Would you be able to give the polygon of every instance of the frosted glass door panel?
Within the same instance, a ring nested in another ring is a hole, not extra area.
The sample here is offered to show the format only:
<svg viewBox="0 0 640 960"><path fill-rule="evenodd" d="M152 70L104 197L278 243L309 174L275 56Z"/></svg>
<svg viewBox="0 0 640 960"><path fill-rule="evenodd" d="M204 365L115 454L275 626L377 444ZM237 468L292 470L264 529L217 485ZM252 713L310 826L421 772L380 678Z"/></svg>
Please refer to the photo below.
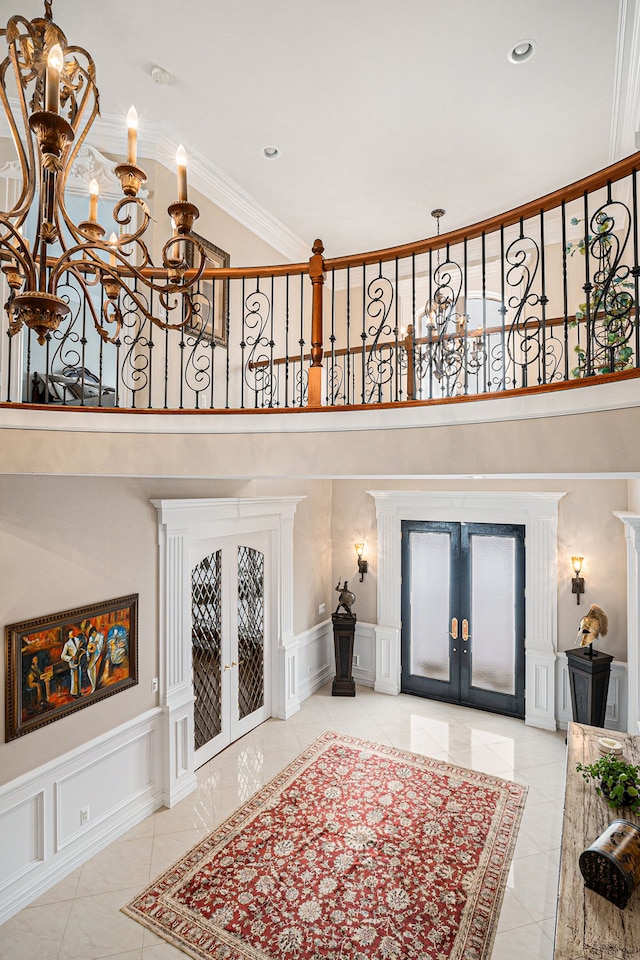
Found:
<svg viewBox="0 0 640 960"><path fill-rule="evenodd" d="M450 533L422 533L412 532L411 537L411 655L410 673L416 676L450 682L449 624L450 568Z"/></svg>
<svg viewBox="0 0 640 960"><path fill-rule="evenodd" d="M469 649L472 659L471 686L506 694L513 694L515 690L515 664L516 646L514 641L516 622L515 574L516 558L516 545L514 539L501 536L472 536L470 537L471 549L471 574L472 596Z"/></svg>

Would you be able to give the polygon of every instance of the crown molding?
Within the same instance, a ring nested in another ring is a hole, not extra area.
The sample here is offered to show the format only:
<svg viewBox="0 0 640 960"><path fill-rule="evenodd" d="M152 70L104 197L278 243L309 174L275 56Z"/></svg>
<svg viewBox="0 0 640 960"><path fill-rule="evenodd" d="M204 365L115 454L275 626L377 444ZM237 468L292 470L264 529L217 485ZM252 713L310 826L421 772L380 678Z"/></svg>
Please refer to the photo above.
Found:
<svg viewBox="0 0 640 960"><path fill-rule="evenodd" d="M310 246L259 203L206 157L185 143L189 159L189 182L193 187L289 260L296 263L307 261L311 253ZM175 172L175 150L179 140L173 128L168 124L141 120L139 128L140 155L156 161L169 170ZM126 124L123 116L101 115L96 118L91 130L91 145L104 153L122 156L126 146ZM0 115L0 137L11 138L11 132L3 111Z"/></svg>
<svg viewBox="0 0 640 960"><path fill-rule="evenodd" d="M612 108L612 118L610 138L610 162L614 162L632 153L637 149L637 136L640 126L640 0L620 0L614 86Z"/></svg>
<svg viewBox="0 0 640 960"><path fill-rule="evenodd" d="M292 262L308 261L311 251L307 244L201 153L184 143L189 159L189 183L206 197ZM175 152L179 139L173 128L168 124L141 120L138 133L140 155L158 162L168 170L175 171ZM126 143L126 129L123 117L102 114L93 124L91 139L103 151L117 155L122 154Z"/></svg>

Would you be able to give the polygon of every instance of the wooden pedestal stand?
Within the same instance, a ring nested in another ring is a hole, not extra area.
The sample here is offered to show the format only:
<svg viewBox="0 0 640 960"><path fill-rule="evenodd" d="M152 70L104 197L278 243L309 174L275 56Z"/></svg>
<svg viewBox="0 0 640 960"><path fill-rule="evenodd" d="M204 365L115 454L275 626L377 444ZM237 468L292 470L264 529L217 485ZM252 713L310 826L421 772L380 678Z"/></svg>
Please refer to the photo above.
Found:
<svg viewBox="0 0 640 960"><path fill-rule="evenodd" d="M604 727L605 723L606 705L612 656L594 650L589 646L565 651L568 662L573 721L598 727Z"/></svg>
<svg viewBox="0 0 640 960"><path fill-rule="evenodd" d="M332 617L334 636L334 643L336 667L336 674L332 686L332 696L346 696L355 697L356 693L355 682L352 677L352 667L355 627L357 618L354 614L334 613Z"/></svg>

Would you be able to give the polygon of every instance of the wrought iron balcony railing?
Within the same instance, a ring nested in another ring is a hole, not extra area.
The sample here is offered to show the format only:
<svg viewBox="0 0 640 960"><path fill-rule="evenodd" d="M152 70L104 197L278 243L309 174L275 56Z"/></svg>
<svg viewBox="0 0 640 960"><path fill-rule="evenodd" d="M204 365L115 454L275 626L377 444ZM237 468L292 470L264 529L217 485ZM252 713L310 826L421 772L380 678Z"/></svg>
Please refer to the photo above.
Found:
<svg viewBox="0 0 640 960"><path fill-rule="evenodd" d="M274 267L207 269L198 283L190 323L179 330L157 328L137 310L134 296L119 295L123 325L114 343L99 335L73 273L57 288L71 309L65 321L39 345L33 332L24 328L14 335L5 317L2 380L3 402L110 409L219 411L335 407L426 402L576 384L593 377L622 378L636 375L640 364L640 331L637 314L640 277L637 173L640 153L578 183L479 224L416 243L354 256L326 260L319 240L308 263ZM148 313L163 313L152 292L131 287L137 298L145 298Z"/></svg>

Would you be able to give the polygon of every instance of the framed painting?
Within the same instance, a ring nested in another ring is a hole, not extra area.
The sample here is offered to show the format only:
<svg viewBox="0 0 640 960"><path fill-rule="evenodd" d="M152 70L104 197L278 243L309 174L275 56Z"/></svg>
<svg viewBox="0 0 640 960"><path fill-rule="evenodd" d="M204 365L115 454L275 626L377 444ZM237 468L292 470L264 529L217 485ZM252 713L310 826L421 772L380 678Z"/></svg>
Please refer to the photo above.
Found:
<svg viewBox="0 0 640 960"><path fill-rule="evenodd" d="M227 347L227 316L228 284L227 280L202 279L199 284L199 291L193 297L197 311L192 318L192 323L185 328L186 332L209 343L213 342L221 346ZM193 233L194 238L201 244L207 257L207 269L211 266L221 268L230 266L230 255L226 252L198 234ZM189 267L194 267L194 247L186 243L186 260Z"/></svg>
<svg viewBox="0 0 640 960"><path fill-rule="evenodd" d="M36 619L10 625L5 628L7 657L6 684L6 718L5 741L10 741L130 687L138 684L137 651L137 616L138 598L136 594Z"/></svg>

